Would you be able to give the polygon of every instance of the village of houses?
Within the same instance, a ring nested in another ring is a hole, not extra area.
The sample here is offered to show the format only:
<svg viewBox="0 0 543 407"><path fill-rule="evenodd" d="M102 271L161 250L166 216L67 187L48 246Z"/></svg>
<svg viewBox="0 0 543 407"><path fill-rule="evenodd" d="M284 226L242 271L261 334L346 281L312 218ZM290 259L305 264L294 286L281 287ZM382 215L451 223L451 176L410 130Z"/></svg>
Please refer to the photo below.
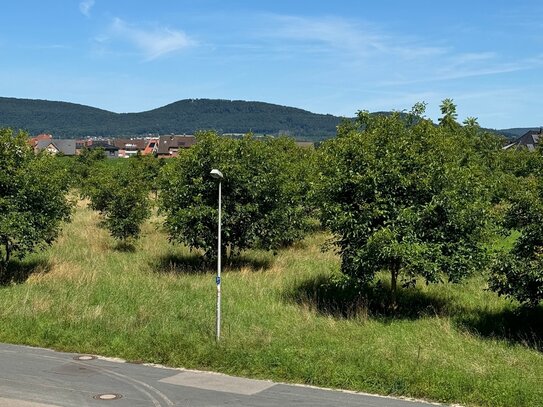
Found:
<svg viewBox="0 0 543 407"><path fill-rule="evenodd" d="M93 149L98 148L102 148L108 158L128 158L137 154L146 155L151 154L161 158L167 158L177 156L179 149L188 148L194 144L196 139L193 135L174 135L128 139L124 138L114 138L110 139L98 138L90 138L82 140L68 139L56 139L50 134L41 134L30 139L30 143L36 152L45 150L54 155L58 154L66 156L72 156L79 155L83 148Z"/></svg>
<svg viewBox="0 0 543 407"><path fill-rule="evenodd" d="M78 156L83 148L91 149L102 148L108 158L127 158L137 155L151 155L161 158L167 158L176 157L180 149L190 148L196 141L195 135L168 135L133 138L88 138L83 140L69 139L56 139L50 134L41 134L30 139L30 143L35 152L46 151L54 155L58 154L66 156ZM505 144L503 149L518 148L526 148L532 152L543 141L543 128L534 130L530 130L515 140ZM296 141L297 145L304 148L314 147L314 143L305 141ZM240 136L240 133L233 136Z"/></svg>
<svg viewBox="0 0 543 407"><path fill-rule="evenodd" d="M56 139L50 134L41 134L28 140L36 153L44 150L54 155L74 156L79 154L83 148L92 149L99 148L103 149L105 154L109 158L128 158L137 154L144 155L153 155L159 158L167 158L176 157L180 149L190 148L196 141L195 135L168 135L153 137L129 138L112 138L108 139L100 138L90 138L82 140L70 139ZM297 145L304 148L312 147L315 143L303 141L296 141Z"/></svg>

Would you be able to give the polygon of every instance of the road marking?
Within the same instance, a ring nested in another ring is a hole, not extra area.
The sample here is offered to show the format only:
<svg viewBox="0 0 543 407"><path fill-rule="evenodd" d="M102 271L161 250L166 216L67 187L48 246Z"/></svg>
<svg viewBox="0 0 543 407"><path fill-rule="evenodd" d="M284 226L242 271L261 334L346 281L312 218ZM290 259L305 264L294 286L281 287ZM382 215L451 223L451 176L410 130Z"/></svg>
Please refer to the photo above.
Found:
<svg viewBox="0 0 543 407"><path fill-rule="evenodd" d="M209 373L190 371L187 371L159 380L159 382L213 391L231 393L242 395L255 395L276 385L274 382L268 381L249 379L224 375L223 374Z"/></svg>
<svg viewBox="0 0 543 407"><path fill-rule="evenodd" d="M155 407L160 407L164 405L150 393L144 389L146 389L153 392L165 402L167 406L174 406L174 403L163 393L154 387L144 382L135 379L128 376L111 370L106 368L84 362L78 362L81 364L87 366L92 369L114 378L131 386L140 392L146 395L153 403Z"/></svg>

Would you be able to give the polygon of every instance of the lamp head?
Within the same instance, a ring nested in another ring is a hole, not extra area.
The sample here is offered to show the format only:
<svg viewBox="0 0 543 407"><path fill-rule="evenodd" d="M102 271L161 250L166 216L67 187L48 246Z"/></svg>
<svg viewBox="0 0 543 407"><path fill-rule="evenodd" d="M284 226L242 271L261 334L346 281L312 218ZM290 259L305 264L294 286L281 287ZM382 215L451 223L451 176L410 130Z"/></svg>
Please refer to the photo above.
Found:
<svg viewBox="0 0 543 407"><path fill-rule="evenodd" d="M216 178L214 179L219 179L219 180L223 179L223 174L217 169L212 169L212 171L210 173L211 177Z"/></svg>

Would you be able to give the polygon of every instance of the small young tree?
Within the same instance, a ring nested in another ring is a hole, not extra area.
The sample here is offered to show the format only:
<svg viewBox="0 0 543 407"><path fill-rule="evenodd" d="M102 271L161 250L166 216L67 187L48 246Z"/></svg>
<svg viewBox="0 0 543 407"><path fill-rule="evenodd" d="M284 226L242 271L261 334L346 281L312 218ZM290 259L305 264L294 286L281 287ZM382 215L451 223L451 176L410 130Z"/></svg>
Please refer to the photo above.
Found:
<svg viewBox="0 0 543 407"><path fill-rule="evenodd" d="M142 155L138 153L138 154L130 158L133 161L135 161L134 166L137 167L141 175L140 179L143 181L154 194L156 199L158 193L159 183L159 175L161 167L165 164L165 160L156 158L152 155Z"/></svg>
<svg viewBox="0 0 543 407"><path fill-rule="evenodd" d="M150 217L149 185L137 162L131 161L128 166L119 166L115 168L111 168L107 165L96 166L85 187L83 194L89 198L91 208L100 212L103 218L102 224L109 232L113 238L126 242L139 237L142 223Z"/></svg>
<svg viewBox="0 0 543 407"><path fill-rule="evenodd" d="M443 271L455 282L479 266L484 252L481 246L488 205L488 196L484 172L474 147L475 141L462 132L452 132L421 118L404 120L398 113L391 116L374 116L361 112L354 130L350 127L346 133L339 133L337 138L323 144L321 160L322 176L317 195L320 203L322 223L332 231L342 260L341 270L363 285L372 282L377 271L386 270L390 273L393 304L398 283L406 285L414 284L418 275L430 282L438 281Z"/></svg>
<svg viewBox="0 0 543 407"><path fill-rule="evenodd" d="M509 252L500 252L495 258L489 283L490 288L499 294L516 299L521 303L532 307L538 305L543 299L543 156L540 151L529 153L520 151L509 153L518 156L513 159L511 155L505 156L509 163L514 160L516 173L522 175L514 177L514 183L509 183L510 189L508 198L509 204L505 218L505 225L507 229L520 231L520 235Z"/></svg>
<svg viewBox="0 0 543 407"><path fill-rule="evenodd" d="M91 149L84 147L76 158L75 170L80 182L84 182L90 175L93 167L97 165L97 163L106 159L105 153L103 148L99 148Z"/></svg>
<svg viewBox="0 0 543 407"><path fill-rule="evenodd" d="M446 98L441 102L440 109L443 116L439 120L439 125L450 130L456 130L460 125L456 122L457 116L457 109L456 105L452 99Z"/></svg>
<svg viewBox="0 0 543 407"><path fill-rule="evenodd" d="M478 119L476 117L470 116L471 117L467 117L463 122L464 125L470 127L479 127Z"/></svg>
<svg viewBox="0 0 543 407"><path fill-rule="evenodd" d="M166 165L161 175L160 209L166 216L165 226L172 240L182 242L193 248L203 249L208 258L216 254L217 236L217 183L209 174L213 168L219 169L224 175L222 186L223 199L222 204L222 240L233 256L248 248L274 249L300 239L304 234L307 224L306 190L302 183L305 156L291 139L271 139L257 140L250 136L237 140L221 137L211 131L197 134L197 142L191 149L181 152L179 157Z"/></svg>
<svg viewBox="0 0 543 407"><path fill-rule="evenodd" d="M45 153L36 156L28 144L28 135L22 132L15 134L9 129L0 129L0 275L5 271L9 262L12 257L22 258L27 254L52 243L58 235L62 222L69 219L71 212L71 204L66 198L68 186L65 173L58 171L58 166L54 165L54 158Z"/></svg>

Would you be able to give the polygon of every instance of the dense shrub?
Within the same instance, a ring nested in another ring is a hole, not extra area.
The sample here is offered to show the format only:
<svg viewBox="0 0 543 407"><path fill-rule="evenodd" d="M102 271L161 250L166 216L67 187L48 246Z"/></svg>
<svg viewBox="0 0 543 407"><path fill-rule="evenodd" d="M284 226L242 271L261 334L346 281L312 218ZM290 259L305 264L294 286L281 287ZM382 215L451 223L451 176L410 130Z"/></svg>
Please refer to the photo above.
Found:
<svg viewBox="0 0 543 407"><path fill-rule="evenodd" d="M151 184L141 161L131 160L128 165L116 166L107 165L108 161L95 163L83 188L83 195L90 199L90 206L95 210L99 211L103 218L102 224L114 238L123 241L139 238L141 226L150 215L150 206L149 193Z"/></svg>
<svg viewBox="0 0 543 407"><path fill-rule="evenodd" d="M356 123L340 127L337 138L322 144L320 161L322 174L317 196L321 206L321 221L333 234L342 261L341 270L360 284L371 283L376 272L385 269L391 274L393 298L398 282L407 285L414 284L418 275L430 282L439 281L443 271L454 282L480 268L485 258L483 244L489 211L489 172L481 153L486 148L478 147L480 136L478 131L451 124L451 116L446 120L447 126L438 126L420 117L413 118L398 114L376 117L361 112Z"/></svg>
<svg viewBox="0 0 543 407"><path fill-rule="evenodd" d="M234 256L244 249L253 248L276 249L281 246L299 240L304 234L308 224L307 188L310 184L312 151L304 151L295 145L294 141L286 138L267 138L258 140L248 135L239 140L221 137L212 132L204 132L197 135L197 142L191 149L183 151L165 167L161 175L160 210L166 217L165 226L171 239L186 244L190 247L204 250L208 257L216 253L217 238L218 194L217 181L210 176L210 171L215 168L223 172L222 191L223 196L222 207L222 241Z"/></svg>
<svg viewBox="0 0 543 407"><path fill-rule="evenodd" d="M517 151L510 152L503 158L512 171L509 175L508 194L505 200L506 206L504 221L505 228L509 231L513 230L520 231L520 235L510 250L498 253L493 264L490 287L499 294L508 296L528 305L535 306L543 300L543 157L541 150L537 152Z"/></svg>
<svg viewBox="0 0 543 407"><path fill-rule="evenodd" d="M28 135L22 132L15 134L9 129L0 129L0 274L5 271L10 259L14 256L20 258L37 249L52 243L58 235L62 222L69 219L71 211L71 205L66 196L68 187L66 172L61 170L54 158L45 153L35 155L27 143Z"/></svg>

